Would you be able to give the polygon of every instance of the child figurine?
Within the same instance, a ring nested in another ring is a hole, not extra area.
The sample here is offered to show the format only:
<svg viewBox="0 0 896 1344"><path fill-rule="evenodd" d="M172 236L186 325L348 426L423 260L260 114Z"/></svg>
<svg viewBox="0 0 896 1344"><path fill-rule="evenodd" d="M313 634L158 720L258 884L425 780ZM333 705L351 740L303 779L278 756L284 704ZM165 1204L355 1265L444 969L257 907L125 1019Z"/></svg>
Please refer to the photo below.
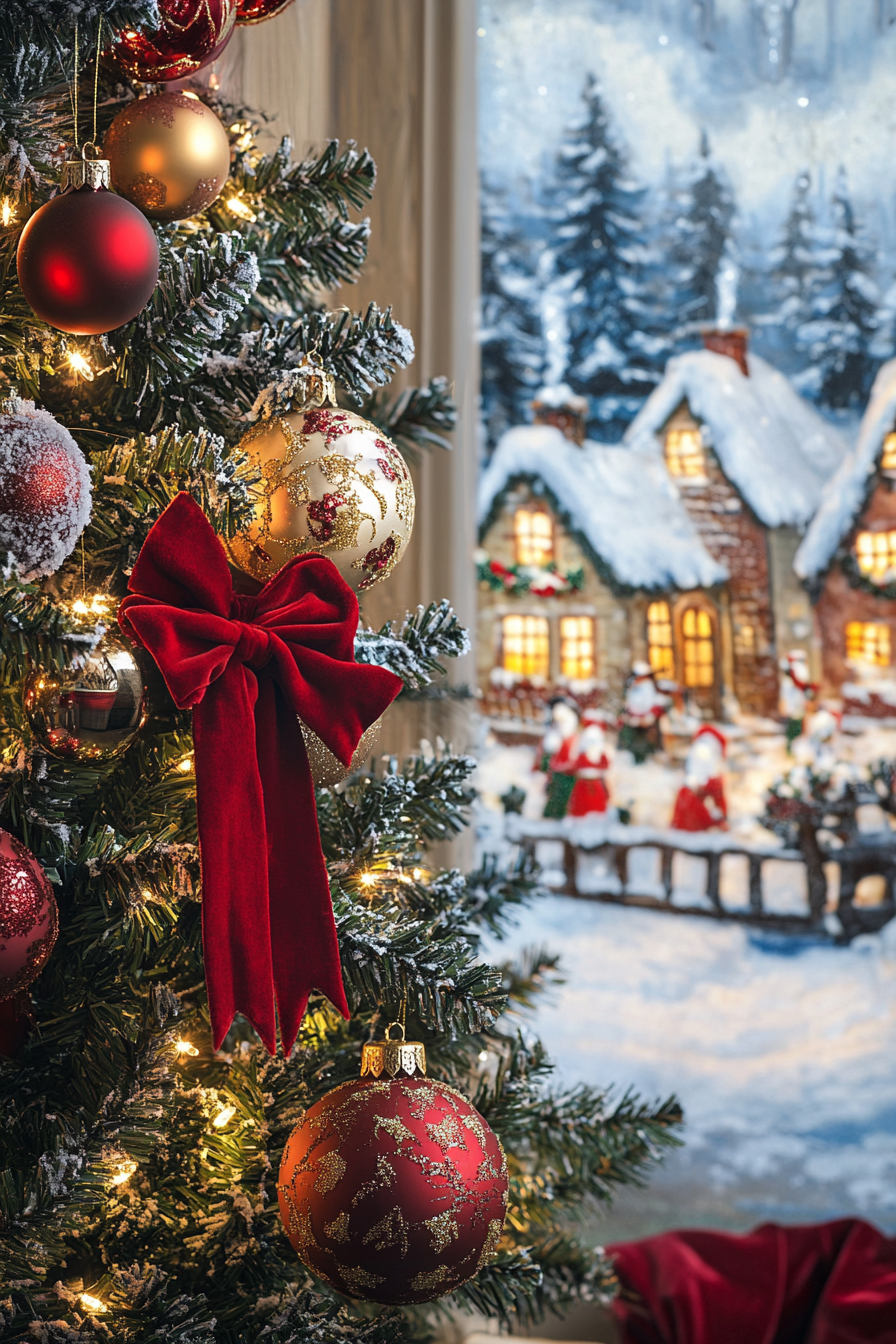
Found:
<svg viewBox="0 0 896 1344"><path fill-rule="evenodd" d="M723 764L726 751L726 739L720 731L711 725L702 725L693 736L685 764L685 783L678 792L672 822L673 829L693 832L706 831L716 827L727 830L727 809L723 777Z"/></svg>
<svg viewBox="0 0 896 1344"><path fill-rule="evenodd" d="M610 765L606 748L605 732L608 725L604 715L596 709L585 709L582 718L583 728L578 737L574 754L573 768L575 780L568 807L568 815L577 817L606 813L609 802L609 793L606 781L606 773Z"/></svg>
<svg viewBox="0 0 896 1344"><path fill-rule="evenodd" d="M817 684L811 682L806 652L801 649L793 649L779 665L782 674L780 686L780 712L785 721L785 732L788 752L792 751L792 743L802 734L808 703L816 698L819 688Z"/></svg>
<svg viewBox="0 0 896 1344"><path fill-rule="evenodd" d="M543 816L547 818L560 819L566 815L570 797L575 783L573 771L574 751L579 723L578 709L571 700L556 697L549 705L550 719L538 753L537 767L548 774L547 795Z"/></svg>
<svg viewBox="0 0 896 1344"><path fill-rule="evenodd" d="M647 663L636 660L626 684L623 707L619 719L618 748L631 751L636 764L641 764L651 755L663 748L660 720L670 704L670 697L658 689L654 672Z"/></svg>

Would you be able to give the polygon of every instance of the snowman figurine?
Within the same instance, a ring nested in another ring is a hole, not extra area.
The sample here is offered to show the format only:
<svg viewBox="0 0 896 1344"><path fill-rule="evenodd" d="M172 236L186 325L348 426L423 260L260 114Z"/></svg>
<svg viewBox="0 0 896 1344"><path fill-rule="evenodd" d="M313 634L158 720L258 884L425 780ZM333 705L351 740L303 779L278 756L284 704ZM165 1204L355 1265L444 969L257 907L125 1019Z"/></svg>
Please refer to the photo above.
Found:
<svg viewBox="0 0 896 1344"><path fill-rule="evenodd" d="M641 764L652 754L662 749L663 744L659 721L671 702L670 697L659 690L653 671L646 662L636 661L626 684L623 707L619 719L618 747L631 752L636 764Z"/></svg>
<svg viewBox="0 0 896 1344"><path fill-rule="evenodd" d="M726 739L720 731L711 725L702 725L694 735L685 763L685 781L677 796L672 822L673 829L693 832L706 831L716 827L727 830L727 808L724 788L723 769L726 750Z"/></svg>
<svg viewBox="0 0 896 1344"><path fill-rule="evenodd" d="M573 764L579 721L578 709L572 701L562 698L556 698L550 702L548 724L537 756L537 768L548 774L547 795L543 816L547 818L560 819L566 815L570 797L575 783Z"/></svg>
<svg viewBox="0 0 896 1344"><path fill-rule="evenodd" d="M574 784L568 805L568 815L577 817L606 813L609 802L609 793L606 781L606 775L610 764L607 752L606 738L607 720L601 712L595 709L585 709L582 718L582 729L577 738L573 762Z"/></svg>
<svg viewBox="0 0 896 1344"><path fill-rule="evenodd" d="M792 749L793 742L802 734L808 703L816 697L819 688L817 684L811 682L806 652L800 648L789 651L780 664L781 675L779 709L784 720L788 752Z"/></svg>

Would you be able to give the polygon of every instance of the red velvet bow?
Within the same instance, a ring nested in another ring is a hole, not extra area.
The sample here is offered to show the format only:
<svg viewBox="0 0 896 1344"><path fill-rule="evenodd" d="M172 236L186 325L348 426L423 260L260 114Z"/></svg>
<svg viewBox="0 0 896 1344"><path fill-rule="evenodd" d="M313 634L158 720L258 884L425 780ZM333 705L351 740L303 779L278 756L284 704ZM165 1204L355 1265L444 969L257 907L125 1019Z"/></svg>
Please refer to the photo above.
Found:
<svg viewBox="0 0 896 1344"><path fill-rule="evenodd" d="M383 668L354 663L353 644L358 618L358 601L329 558L311 554L291 561L253 597L234 594L225 552L201 509L188 494L179 494L157 521L141 550L119 613L120 624L153 655L177 706L193 709L196 786L203 886L203 942L214 1047L218 1048L238 1011L250 1020L272 1054L276 1048L275 995L284 1050L292 1048L312 989L320 990L348 1017L327 875L316 818L313 783L298 719L302 719L347 767L364 730L382 713L401 688L401 680Z"/></svg>

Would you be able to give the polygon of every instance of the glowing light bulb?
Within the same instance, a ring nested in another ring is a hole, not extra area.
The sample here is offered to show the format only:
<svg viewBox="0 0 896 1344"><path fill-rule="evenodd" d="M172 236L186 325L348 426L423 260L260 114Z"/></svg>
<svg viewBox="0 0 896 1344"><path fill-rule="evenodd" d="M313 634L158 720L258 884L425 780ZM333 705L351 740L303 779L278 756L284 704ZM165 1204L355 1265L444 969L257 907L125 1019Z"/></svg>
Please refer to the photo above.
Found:
<svg viewBox="0 0 896 1344"><path fill-rule="evenodd" d="M238 196L233 196L228 199L226 203L229 210L238 217L248 222L255 222L257 217L255 213L251 208L243 199Z"/></svg>
<svg viewBox="0 0 896 1344"><path fill-rule="evenodd" d="M232 1105L227 1105L222 1107L214 1117L211 1123L217 1128L223 1128L233 1117L236 1113L236 1107Z"/></svg>
<svg viewBox="0 0 896 1344"><path fill-rule="evenodd" d="M369 887L375 884L376 878L374 874L370 873L365 873L361 875L360 881L363 886Z"/></svg>
<svg viewBox="0 0 896 1344"><path fill-rule="evenodd" d="M483 1050L478 1053L478 1058L480 1062L486 1062L488 1059L488 1050Z"/></svg>
<svg viewBox="0 0 896 1344"><path fill-rule="evenodd" d="M413 869L412 874L413 880L416 882L420 882L425 875L425 870L418 867Z"/></svg>
<svg viewBox="0 0 896 1344"><path fill-rule="evenodd" d="M86 603L81 599L77 599L73 604L72 609L73 613L79 615L85 615L89 613L89 609Z"/></svg>
<svg viewBox="0 0 896 1344"><path fill-rule="evenodd" d="M174 1044L174 1048L178 1055L184 1055L192 1057L198 1056L199 1052L197 1048L190 1042L184 1039L178 1039Z"/></svg>
<svg viewBox="0 0 896 1344"><path fill-rule="evenodd" d="M132 1161L122 1162L112 1179L112 1186L118 1186L124 1184L137 1170L137 1163Z"/></svg>
<svg viewBox="0 0 896 1344"><path fill-rule="evenodd" d="M183 758L177 763L176 768L180 773L185 774L190 773L193 769L193 756L188 756Z"/></svg>
<svg viewBox="0 0 896 1344"><path fill-rule="evenodd" d="M98 1298L88 1293L82 1293L80 1296L80 1301L83 1307L87 1310L94 1313L101 1314L108 1311L108 1307Z"/></svg>
<svg viewBox="0 0 896 1344"><path fill-rule="evenodd" d="M148 888L144 888L141 892L142 897L145 899L153 899L153 892Z"/></svg>
<svg viewBox="0 0 896 1344"><path fill-rule="evenodd" d="M87 381L93 381L94 377L94 371L88 359L80 351L69 351L67 355L67 359L70 366L75 373Z"/></svg>
<svg viewBox="0 0 896 1344"><path fill-rule="evenodd" d="M8 198L4 198L0 204L0 219L3 227L7 227L10 223L14 214L14 208L12 203Z"/></svg>

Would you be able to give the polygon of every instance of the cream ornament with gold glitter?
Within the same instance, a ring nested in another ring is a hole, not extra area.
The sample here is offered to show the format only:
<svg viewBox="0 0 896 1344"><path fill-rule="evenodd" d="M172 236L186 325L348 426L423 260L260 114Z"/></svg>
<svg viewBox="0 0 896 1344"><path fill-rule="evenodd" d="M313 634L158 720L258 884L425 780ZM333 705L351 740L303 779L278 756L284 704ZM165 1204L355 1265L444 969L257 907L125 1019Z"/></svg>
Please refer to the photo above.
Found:
<svg viewBox="0 0 896 1344"><path fill-rule="evenodd" d="M241 571L265 583L293 557L315 551L329 557L352 588L361 593L389 575L401 559L411 536L416 505L410 472L398 450L378 428L354 412L336 406L333 378L315 356L304 356L302 363L263 393L254 408L261 418L244 436L240 445L261 470L262 482L256 493L255 517L248 530L225 543L232 563Z"/></svg>

